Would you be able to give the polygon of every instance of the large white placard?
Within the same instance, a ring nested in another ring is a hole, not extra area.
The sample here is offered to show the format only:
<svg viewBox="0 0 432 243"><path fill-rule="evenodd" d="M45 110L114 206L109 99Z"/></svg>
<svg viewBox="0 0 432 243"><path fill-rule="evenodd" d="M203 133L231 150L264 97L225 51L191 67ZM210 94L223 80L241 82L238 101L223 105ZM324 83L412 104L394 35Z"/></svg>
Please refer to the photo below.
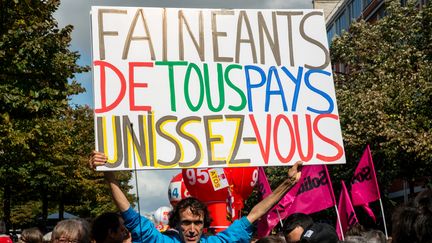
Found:
<svg viewBox="0 0 432 243"><path fill-rule="evenodd" d="M309 164L335 164L346 163L338 114L323 13L317 10L241 10L114 7L95 7L91 10L92 30L95 115L96 149L105 153L110 157L106 169L148 169L293 165L295 161L302 160Z"/></svg>

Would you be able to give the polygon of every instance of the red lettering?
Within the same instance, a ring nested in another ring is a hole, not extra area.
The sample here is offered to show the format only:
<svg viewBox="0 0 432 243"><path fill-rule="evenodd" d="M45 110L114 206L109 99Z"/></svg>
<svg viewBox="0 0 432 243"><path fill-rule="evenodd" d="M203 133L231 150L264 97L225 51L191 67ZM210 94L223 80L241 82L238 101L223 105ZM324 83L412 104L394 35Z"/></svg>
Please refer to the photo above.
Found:
<svg viewBox="0 0 432 243"><path fill-rule="evenodd" d="M101 108L97 108L95 109L95 113L101 113L109 111L115 108L120 102L123 98L125 94L126 90L126 81L123 75L120 70L113 65L107 62L103 61L94 61L94 66L100 66L100 88L101 94ZM119 78L120 84L121 84L121 88L119 93L117 97L113 103L107 106L106 101L106 68L108 68L112 70Z"/></svg>
<svg viewBox="0 0 432 243"><path fill-rule="evenodd" d="M331 145L336 148L337 152L338 153L334 156L327 156L319 154L316 155L316 158L323 161L328 162L336 161L336 160L340 159L343 155L343 150L341 145L340 145L336 142L325 136L319 131L318 126L319 121L323 118L331 118L337 120L338 120L338 116L334 114L319 114L315 119L313 125L313 129L316 135L325 142Z"/></svg>
<svg viewBox="0 0 432 243"><path fill-rule="evenodd" d="M256 137L258 141L259 147L264 160L265 164L269 164L268 163L270 148L270 144L271 126L271 115L269 114L267 114L266 125L266 140L265 149L261 138L260 133L253 115L251 114L250 113L249 117L251 121Z"/></svg>
<svg viewBox="0 0 432 243"><path fill-rule="evenodd" d="M274 137L275 151L278 158L282 163L286 163L290 162L293 156L295 151L295 147L294 132L293 128L288 118L284 115L281 114L276 117L275 121L274 130ZM288 127L290 131L291 142L291 146L290 151L286 157L283 157L280 152L278 142L278 133L279 125L281 120L285 121L285 122Z"/></svg>
<svg viewBox="0 0 432 243"><path fill-rule="evenodd" d="M249 116L264 163L267 164L270 157L270 152L273 151L280 163L290 163L297 153L300 159L306 162L311 161L315 157L324 162L332 162L340 159L343 155L343 147L335 141L324 135L319 130L319 122L325 118L330 118L338 121L338 116L333 114L321 114L315 117L313 121L311 114L305 114L304 123L303 127L306 127L306 134L300 125L299 116L298 114L293 114L292 118L284 114L278 114L273 122L270 114L267 114L266 119L266 128L265 141L263 141L264 135L261 134L256 122L254 115L250 114ZM314 145L315 134L318 139L320 139L329 144L335 148L337 152L333 157L315 152ZM290 141L291 145L283 144L279 144L279 137L284 137L283 141ZM305 137L307 140L306 149L302 145L302 141L305 142ZM270 151L271 143L272 140L274 145ZM286 125L287 129L284 128L282 122ZM307 150L306 154L303 152Z"/></svg>
<svg viewBox="0 0 432 243"><path fill-rule="evenodd" d="M308 114L304 115L306 116L307 132L307 142L308 140L307 147L307 155L305 156L303 152L300 136L299 126L298 119L298 115L294 113L293 118L294 125L295 131L295 136L299 155L301 160L305 162L306 162L310 161L313 156L313 144L312 131L311 116Z"/></svg>
<svg viewBox="0 0 432 243"><path fill-rule="evenodd" d="M129 65L129 98L130 110L133 111L151 111L151 106L144 105L140 106L136 105L135 102L135 88L146 88L148 87L148 83L135 83L134 67L153 67L153 63L151 62L130 62Z"/></svg>

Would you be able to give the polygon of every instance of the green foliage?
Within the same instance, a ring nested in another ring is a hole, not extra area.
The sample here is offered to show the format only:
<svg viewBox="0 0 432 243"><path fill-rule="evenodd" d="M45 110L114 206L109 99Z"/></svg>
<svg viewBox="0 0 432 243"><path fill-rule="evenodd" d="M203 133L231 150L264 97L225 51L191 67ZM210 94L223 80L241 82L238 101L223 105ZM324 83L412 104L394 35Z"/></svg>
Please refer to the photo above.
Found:
<svg viewBox="0 0 432 243"><path fill-rule="evenodd" d="M346 65L347 73L335 73L335 79L338 103L348 164L341 169L347 171L346 167L354 169L366 144L370 143L379 179L384 185L388 185L395 178L403 178L410 179L422 176L430 176L432 161L432 112L430 108L432 104L432 82L431 78L432 64L431 46L432 34L432 7L430 3L420 10L414 7L413 1L404 7L400 6L399 1L389 1L386 9L387 13L386 17L372 24L361 21L352 25L349 32L334 40L331 47L332 62ZM349 178L342 172L345 179ZM352 170L346 172L351 174Z"/></svg>
<svg viewBox="0 0 432 243"><path fill-rule="evenodd" d="M38 218L45 218L49 212L64 210L83 217L94 216L104 211L113 211L115 207L111 200L108 188L103 181L102 174L91 171L87 166L88 156L94 147L93 112L87 107L68 107L69 96L82 92L83 88L74 80L75 74L88 71L90 67L83 67L76 64L80 54L69 50L71 38L72 25L59 30L53 14L60 4L59 0L37 1L22 0L10 1L0 0L0 94L0 157L0 196L3 209L2 215L8 226L20 227L35 224ZM130 178L130 173L123 173L120 180L126 192L129 188L127 182Z"/></svg>
<svg viewBox="0 0 432 243"><path fill-rule="evenodd" d="M80 67L76 63L79 57L78 53L72 52L68 49L70 45L72 26L67 26L62 29L57 29L57 24L52 15L59 5L59 1L1 1L0 42L0 86L0 92L5 95L0 96L0 114L8 113L13 118L47 115L62 109L67 105L67 96L83 91L76 83L69 84L68 79L74 78L74 74L86 71L88 67Z"/></svg>
<svg viewBox="0 0 432 243"><path fill-rule="evenodd" d="M40 133L35 133L26 141L30 146L27 150L22 149L21 153L25 153L28 160L17 165L6 167L19 177L13 181L12 194L11 223L15 226L24 225L36 222L38 217L46 217L43 213L43 207L46 207L47 213L59 211L59 205L63 205L65 211L84 217L93 217L105 211L115 211L115 206L112 201L108 187L104 182L102 173L96 173L88 167L88 156L94 147L93 116L92 110L87 107L67 108L61 116L49 118L35 118L30 121L33 126L37 126ZM131 188L127 184L130 178L130 173L125 172L120 174L120 179L123 190L127 191ZM48 198L47 205L42 205L43 198ZM29 205L28 201L35 201L40 203Z"/></svg>
<svg viewBox="0 0 432 243"><path fill-rule="evenodd" d="M34 227L34 215L40 215L42 203L39 201L27 201L22 204L16 205L12 210L12 216L13 214L12 223L14 225L21 226L21 228L30 227Z"/></svg>

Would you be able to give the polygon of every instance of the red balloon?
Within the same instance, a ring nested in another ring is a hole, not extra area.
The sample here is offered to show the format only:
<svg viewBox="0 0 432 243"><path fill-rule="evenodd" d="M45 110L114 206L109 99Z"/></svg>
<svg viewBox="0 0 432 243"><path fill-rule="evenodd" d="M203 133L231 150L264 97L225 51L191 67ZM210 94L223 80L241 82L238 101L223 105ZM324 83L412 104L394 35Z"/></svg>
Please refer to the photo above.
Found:
<svg viewBox="0 0 432 243"><path fill-rule="evenodd" d="M208 208L212 221L210 228L211 231L216 233L221 231L228 227L232 223L227 218L227 206L226 201L229 195L228 191L228 187L223 188L215 191L209 172L210 169L193 168L195 169L183 169L182 173L186 187L189 191L190 195L198 199L206 204Z"/></svg>
<svg viewBox="0 0 432 243"><path fill-rule="evenodd" d="M246 199L249 197L253 190L257 182L258 178L258 168L256 167L247 167L243 168L226 168L224 169L229 179L230 184L233 185L233 190L243 198L241 199Z"/></svg>
<svg viewBox="0 0 432 243"><path fill-rule="evenodd" d="M179 173L172 179L169 186L168 193L169 200L172 206L174 206L180 201L185 198L190 197L190 195L187 189L183 179L182 173Z"/></svg>
<svg viewBox="0 0 432 243"><path fill-rule="evenodd" d="M233 219L239 219L240 213L244 206L244 201L249 197L253 190L257 182L258 178L258 167L243 167L241 168L226 168L224 169L229 181L232 190L231 192L234 200L233 205L234 212Z"/></svg>
<svg viewBox="0 0 432 243"><path fill-rule="evenodd" d="M218 201L225 202L228 196L228 189L224 188L217 190L214 189L210 176L209 171L211 169L192 168L194 169L183 169L182 173L185 185L191 196L195 197L203 202L207 202Z"/></svg>
<svg viewBox="0 0 432 243"><path fill-rule="evenodd" d="M215 203L208 203L207 205L209 212L211 219L212 217L212 222L209 228L209 231L214 234L215 234L224 230L229 226L232 222L227 219L226 208L226 202L217 202Z"/></svg>

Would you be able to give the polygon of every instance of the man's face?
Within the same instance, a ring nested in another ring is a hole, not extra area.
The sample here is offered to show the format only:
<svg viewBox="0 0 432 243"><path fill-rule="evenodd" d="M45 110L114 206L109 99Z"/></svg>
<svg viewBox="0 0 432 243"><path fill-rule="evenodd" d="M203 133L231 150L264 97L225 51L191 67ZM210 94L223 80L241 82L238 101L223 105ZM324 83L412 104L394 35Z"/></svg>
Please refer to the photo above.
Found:
<svg viewBox="0 0 432 243"><path fill-rule="evenodd" d="M181 237L185 243L194 243L199 242L199 241L201 237L204 225L204 218L203 213L200 213L200 215L193 215L189 207L186 209L180 212L180 216L179 229Z"/></svg>
<svg viewBox="0 0 432 243"><path fill-rule="evenodd" d="M298 226L293 230L285 237L287 242L287 243L291 243L300 242L301 236L303 234L304 230L301 226Z"/></svg>

